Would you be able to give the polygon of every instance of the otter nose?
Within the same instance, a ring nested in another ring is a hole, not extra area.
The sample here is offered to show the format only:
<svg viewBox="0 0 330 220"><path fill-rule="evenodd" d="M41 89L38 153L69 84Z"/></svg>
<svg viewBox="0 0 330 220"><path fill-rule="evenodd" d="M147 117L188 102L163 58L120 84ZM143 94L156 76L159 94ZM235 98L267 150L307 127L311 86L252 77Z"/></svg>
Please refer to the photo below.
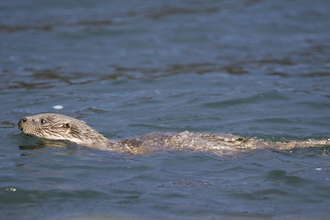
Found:
<svg viewBox="0 0 330 220"><path fill-rule="evenodd" d="M19 122L19 123L23 123L27 121L27 119L28 118L24 117L20 119Z"/></svg>

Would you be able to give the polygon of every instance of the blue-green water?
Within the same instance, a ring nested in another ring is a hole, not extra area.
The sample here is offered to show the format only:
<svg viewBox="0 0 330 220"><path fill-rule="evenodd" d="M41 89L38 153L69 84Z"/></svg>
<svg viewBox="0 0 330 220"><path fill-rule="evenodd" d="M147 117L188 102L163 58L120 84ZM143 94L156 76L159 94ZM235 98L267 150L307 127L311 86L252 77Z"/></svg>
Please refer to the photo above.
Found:
<svg viewBox="0 0 330 220"><path fill-rule="evenodd" d="M132 156L94 150L68 143L65 147L39 148L35 139L22 135L16 127L17 121L23 116L47 112L55 112L81 119L110 139L123 138L155 131L181 132L185 130L196 132L230 133L270 140L322 138L330 138L330 2L326 0L312 1L243 1L189 0L163 1L159 0L95 1L62 1L14 0L0 2L0 141L0 219L10 219L218 219L329 219L330 191L330 161L329 148L296 149L291 151L256 150L249 153L222 157L202 152L164 152L148 155ZM63 109L53 109L57 105L62 105Z"/></svg>

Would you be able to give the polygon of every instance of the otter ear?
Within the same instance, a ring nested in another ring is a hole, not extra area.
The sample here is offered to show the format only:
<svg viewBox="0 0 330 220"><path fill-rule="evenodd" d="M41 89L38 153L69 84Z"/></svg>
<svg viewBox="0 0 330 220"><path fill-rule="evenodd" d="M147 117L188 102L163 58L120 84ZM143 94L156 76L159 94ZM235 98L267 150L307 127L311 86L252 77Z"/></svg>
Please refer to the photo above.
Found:
<svg viewBox="0 0 330 220"><path fill-rule="evenodd" d="M63 123L63 127L68 129L69 128L72 126L69 124L69 122L66 123Z"/></svg>

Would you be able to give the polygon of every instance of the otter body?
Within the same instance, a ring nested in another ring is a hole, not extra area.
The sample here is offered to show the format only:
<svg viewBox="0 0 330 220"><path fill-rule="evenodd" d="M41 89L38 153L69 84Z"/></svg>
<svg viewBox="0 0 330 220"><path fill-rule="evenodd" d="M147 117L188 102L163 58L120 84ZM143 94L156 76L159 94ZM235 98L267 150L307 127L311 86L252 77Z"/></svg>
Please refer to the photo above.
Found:
<svg viewBox="0 0 330 220"><path fill-rule="evenodd" d="M319 140L297 141L276 142L263 141L253 138L249 139L245 139L239 136L228 134L195 133L186 131L181 133L154 132L147 134L121 140L109 140L90 127L82 121L63 115L52 113L46 113L22 118L18 123L18 128L25 134L34 136L40 138L54 140L67 140L81 145L99 149L112 151L120 153L131 154L145 154L153 152L168 150L179 150L204 151L220 155L230 154L239 151L246 151L259 148L273 148L279 150L286 150L296 148L318 147L330 145L330 139Z"/></svg>

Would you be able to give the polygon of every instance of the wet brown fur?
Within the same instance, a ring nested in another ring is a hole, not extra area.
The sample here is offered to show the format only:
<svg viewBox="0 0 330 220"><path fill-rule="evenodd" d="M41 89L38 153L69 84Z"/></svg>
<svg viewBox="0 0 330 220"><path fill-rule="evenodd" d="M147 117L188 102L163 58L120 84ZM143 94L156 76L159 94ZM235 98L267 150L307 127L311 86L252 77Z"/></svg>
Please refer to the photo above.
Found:
<svg viewBox="0 0 330 220"><path fill-rule="evenodd" d="M121 140L109 140L87 125L82 121L63 115L50 113L40 114L23 118L18 122L18 126L22 133L35 136L35 137L53 140L67 140L82 145L94 148L128 154L145 154L153 152L169 150L179 150L204 151L220 155L232 154L237 151L246 151L259 148L271 148L279 150L287 150L297 148L317 147L330 145L330 139L318 140L294 141L277 142L263 141L254 138L246 139L239 136L228 134L195 133L186 131L181 133L152 132L147 134Z"/></svg>

